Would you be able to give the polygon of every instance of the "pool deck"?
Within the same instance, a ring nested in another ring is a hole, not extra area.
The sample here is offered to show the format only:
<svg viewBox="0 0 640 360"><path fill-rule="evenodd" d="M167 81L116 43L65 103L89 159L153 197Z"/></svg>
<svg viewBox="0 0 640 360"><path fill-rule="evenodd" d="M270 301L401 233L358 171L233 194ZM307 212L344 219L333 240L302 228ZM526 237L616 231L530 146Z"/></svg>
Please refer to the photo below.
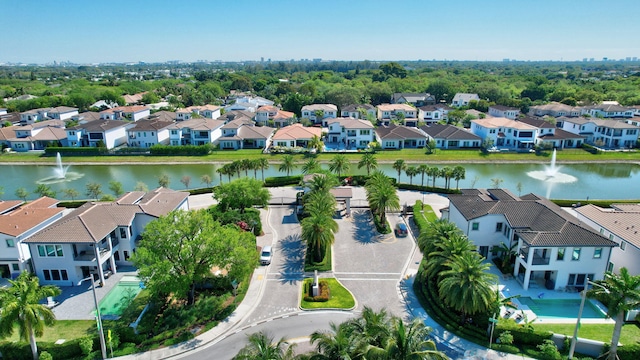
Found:
<svg viewBox="0 0 640 360"><path fill-rule="evenodd" d="M490 272L498 276L499 282L499 288L502 294L506 297L518 295L522 297L553 299L567 299L580 300L581 296L579 292L566 292L553 290L549 290L537 284L532 283L528 290L524 290L520 283L512 276L503 276L494 264L490 261L491 265ZM515 297L514 302L519 307L511 317L515 317L522 310L525 314L528 320L535 319L535 323L570 323L575 324L578 319L569 317L565 318L544 318L538 317L525 305L520 304ZM611 319L596 319L582 318L580 323L598 323L602 324L615 322ZM595 305L602 309L606 309L602 304L595 300L589 300Z"/></svg>
<svg viewBox="0 0 640 360"><path fill-rule="evenodd" d="M95 306L90 281L85 281L80 286L68 287L60 287L62 294L53 299L59 304L52 308L57 320L92 320L96 318L93 313ZM96 288L96 295L99 303L119 281L124 276L136 276L137 270L133 267L128 267L120 266L116 274L111 275L106 281L104 286Z"/></svg>

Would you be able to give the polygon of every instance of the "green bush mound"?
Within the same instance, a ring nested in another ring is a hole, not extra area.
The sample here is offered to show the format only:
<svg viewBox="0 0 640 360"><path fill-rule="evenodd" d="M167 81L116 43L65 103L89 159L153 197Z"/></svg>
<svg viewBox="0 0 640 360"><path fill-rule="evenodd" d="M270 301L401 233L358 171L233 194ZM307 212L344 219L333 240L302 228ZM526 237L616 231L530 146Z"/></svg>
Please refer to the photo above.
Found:
<svg viewBox="0 0 640 360"><path fill-rule="evenodd" d="M275 187L293 185L298 185L302 181L303 175L296 175L294 176L271 177L265 178L265 187Z"/></svg>
<svg viewBox="0 0 640 360"><path fill-rule="evenodd" d="M330 246L325 249L323 258L321 262L314 262L314 258L313 254L309 251L306 252L305 259L305 265L304 270L305 272L312 271L332 271L332 250Z"/></svg>
<svg viewBox="0 0 640 360"><path fill-rule="evenodd" d="M319 283L326 282L329 289L330 295L329 299L326 301L306 301L304 297L308 294L309 289L314 279L308 278L304 280L302 288L302 295L300 307L307 310L318 309L353 309L355 306L355 300L350 292L335 278L324 278L319 280Z"/></svg>
<svg viewBox="0 0 640 360"><path fill-rule="evenodd" d="M307 302L325 302L329 301L330 297L330 290L329 285L327 280L320 279L318 282L319 284L319 288L320 292L317 296L313 296L312 287L313 282L309 281L305 281L303 285L304 291L304 295L303 299Z"/></svg>
<svg viewBox="0 0 640 360"><path fill-rule="evenodd" d="M213 144L195 145L172 146L166 145L158 145L153 145L150 149L150 154L156 156L202 156L210 154L213 150Z"/></svg>

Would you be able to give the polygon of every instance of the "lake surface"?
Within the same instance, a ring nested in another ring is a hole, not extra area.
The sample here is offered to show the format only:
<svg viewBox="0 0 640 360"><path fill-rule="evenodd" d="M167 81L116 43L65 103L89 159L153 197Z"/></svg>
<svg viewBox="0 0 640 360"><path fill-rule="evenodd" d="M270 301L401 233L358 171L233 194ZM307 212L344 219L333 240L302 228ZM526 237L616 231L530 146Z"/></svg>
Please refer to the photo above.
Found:
<svg viewBox="0 0 640 360"><path fill-rule="evenodd" d="M459 188L490 188L494 185L492 179L501 179L500 187L508 189L518 195L518 183L521 188L521 194L532 193L556 199L584 200L588 199L640 199L640 165L625 163L596 164L592 163L564 165L560 166L559 172L575 177L577 181L570 183L553 183L532 178L526 174L532 171L544 171L547 166L539 164L514 164L490 163L488 164L460 164L466 168L466 178L459 183ZM125 191L133 190L138 182L143 182L151 189L158 187L158 178L166 173L170 180L169 187L176 190L182 190L186 188L181 179L186 176L192 178L188 188L198 188L206 186L201 181L202 174L210 175L214 185L219 184L221 178L215 171L219 165L209 164L189 164L153 165L128 164L124 165L70 165L67 171L76 177L74 180L50 183L49 186L58 193L57 198L64 199L62 189L74 188L81 194L80 198L86 198L86 184L92 182L101 184L103 193L109 193L109 181L114 180L121 182ZM0 165L0 186L4 188L3 200L16 199L15 190L21 187L32 193L43 179L50 178L53 174L54 165ZM277 164L264 171L264 177L282 176L287 174L277 171ZM390 176L397 178L397 173L390 164L383 164L379 168ZM354 163L350 174L366 174L366 169L357 169ZM421 174L413 178L413 184L421 184ZM444 179L436 178L436 186L444 187ZM400 178L401 182L409 183L409 178L403 173ZM300 174L301 170L297 168L291 174ZM456 188L456 182L452 178L451 187ZM28 199L34 199L38 196L31 193ZM431 179L425 176L425 182L431 184ZM257 176L260 180L263 174L258 170ZM247 176L254 177L253 171L249 171ZM222 181L227 183L228 177L224 176ZM437 165L440 169L446 165Z"/></svg>

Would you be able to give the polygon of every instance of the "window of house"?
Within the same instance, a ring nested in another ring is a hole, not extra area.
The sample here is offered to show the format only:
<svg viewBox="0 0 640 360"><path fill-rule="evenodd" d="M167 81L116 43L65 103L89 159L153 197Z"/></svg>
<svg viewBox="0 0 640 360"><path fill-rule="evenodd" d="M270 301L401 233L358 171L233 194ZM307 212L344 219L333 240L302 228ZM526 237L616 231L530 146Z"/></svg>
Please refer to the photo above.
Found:
<svg viewBox="0 0 640 360"><path fill-rule="evenodd" d="M558 248L557 256L557 260L559 261L563 261L564 260L565 252L566 249L564 248Z"/></svg>
<svg viewBox="0 0 640 360"><path fill-rule="evenodd" d="M129 258L130 257L128 251L124 251L124 256L126 262Z"/></svg>
<svg viewBox="0 0 640 360"><path fill-rule="evenodd" d="M612 240L614 239L614 235L613 234L609 234L609 239Z"/></svg>
<svg viewBox="0 0 640 360"><path fill-rule="evenodd" d="M63 252L62 245L37 245L37 247L38 253L40 257L63 257Z"/></svg>
<svg viewBox="0 0 640 360"><path fill-rule="evenodd" d="M7 247L11 248L15 247L15 240L13 239L6 239L6 243Z"/></svg>
<svg viewBox="0 0 640 360"><path fill-rule="evenodd" d="M580 258L581 248L573 248L572 256L572 260L575 261L579 260Z"/></svg>
<svg viewBox="0 0 640 360"><path fill-rule="evenodd" d="M12 263L12 267L13 271L18 271L20 270L19 265L18 263Z"/></svg>
<svg viewBox="0 0 640 360"><path fill-rule="evenodd" d="M496 226L496 232L501 232L503 228L503 223L499 222L501 223L497 223Z"/></svg>
<svg viewBox="0 0 640 360"><path fill-rule="evenodd" d="M626 247L626 243L625 241L621 241L620 245L620 249L624 251Z"/></svg>
<svg viewBox="0 0 640 360"><path fill-rule="evenodd" d="M594 250L594 254L593 258L598 259L600 259L602 256L602 252L603 248L597 248Z"/></svg>
<svg viewBox="0 0 640 360"><path fill-rule="evenodd" d="M120 229L120 238L122 238L122 239L126 238L126 229L122 227Z"/></svg>
<svg viewBox="0 0 640 360"><path fill-rule="evenodd" d="M472 230L477 231L475 230L479 230L479 223L477 222L473 222L472 225Z"/></svg>
<svg viewBox="0 0 640 360"><path fill-rule="evenodd" d="M604 234L604 229L602 228L600 228L600 234Z"/></svg>
<svg viewBox="0 0 640 360"><path fill-rule="evenodd" d="M610 262L609 262L607 267L607 271L609 272L613 272L614 267L614 263Z"/></svg>

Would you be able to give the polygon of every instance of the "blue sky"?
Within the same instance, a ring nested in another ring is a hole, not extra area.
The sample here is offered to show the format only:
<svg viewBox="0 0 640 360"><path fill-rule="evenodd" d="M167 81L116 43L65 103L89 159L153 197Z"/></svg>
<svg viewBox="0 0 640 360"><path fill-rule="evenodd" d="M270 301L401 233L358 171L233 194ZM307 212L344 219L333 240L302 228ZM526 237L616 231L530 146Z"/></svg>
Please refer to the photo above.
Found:
<svg viewBox="0 0 640 360"><path fill-rule="evenodd" d="M83 63L144 61L148 62L212 60L232 61L269 59L278 60L321 58L327 60L501 60L505 58L524 60L571 60L640 57L640 22L635 19L640 11L640 0L495 0L481 1L417 0L413 1L345 0L229 0L225 1L127 0L100 1L92 0L0 0L3 26L0 42L0 62L47 63L65 61Z"/></svg>

